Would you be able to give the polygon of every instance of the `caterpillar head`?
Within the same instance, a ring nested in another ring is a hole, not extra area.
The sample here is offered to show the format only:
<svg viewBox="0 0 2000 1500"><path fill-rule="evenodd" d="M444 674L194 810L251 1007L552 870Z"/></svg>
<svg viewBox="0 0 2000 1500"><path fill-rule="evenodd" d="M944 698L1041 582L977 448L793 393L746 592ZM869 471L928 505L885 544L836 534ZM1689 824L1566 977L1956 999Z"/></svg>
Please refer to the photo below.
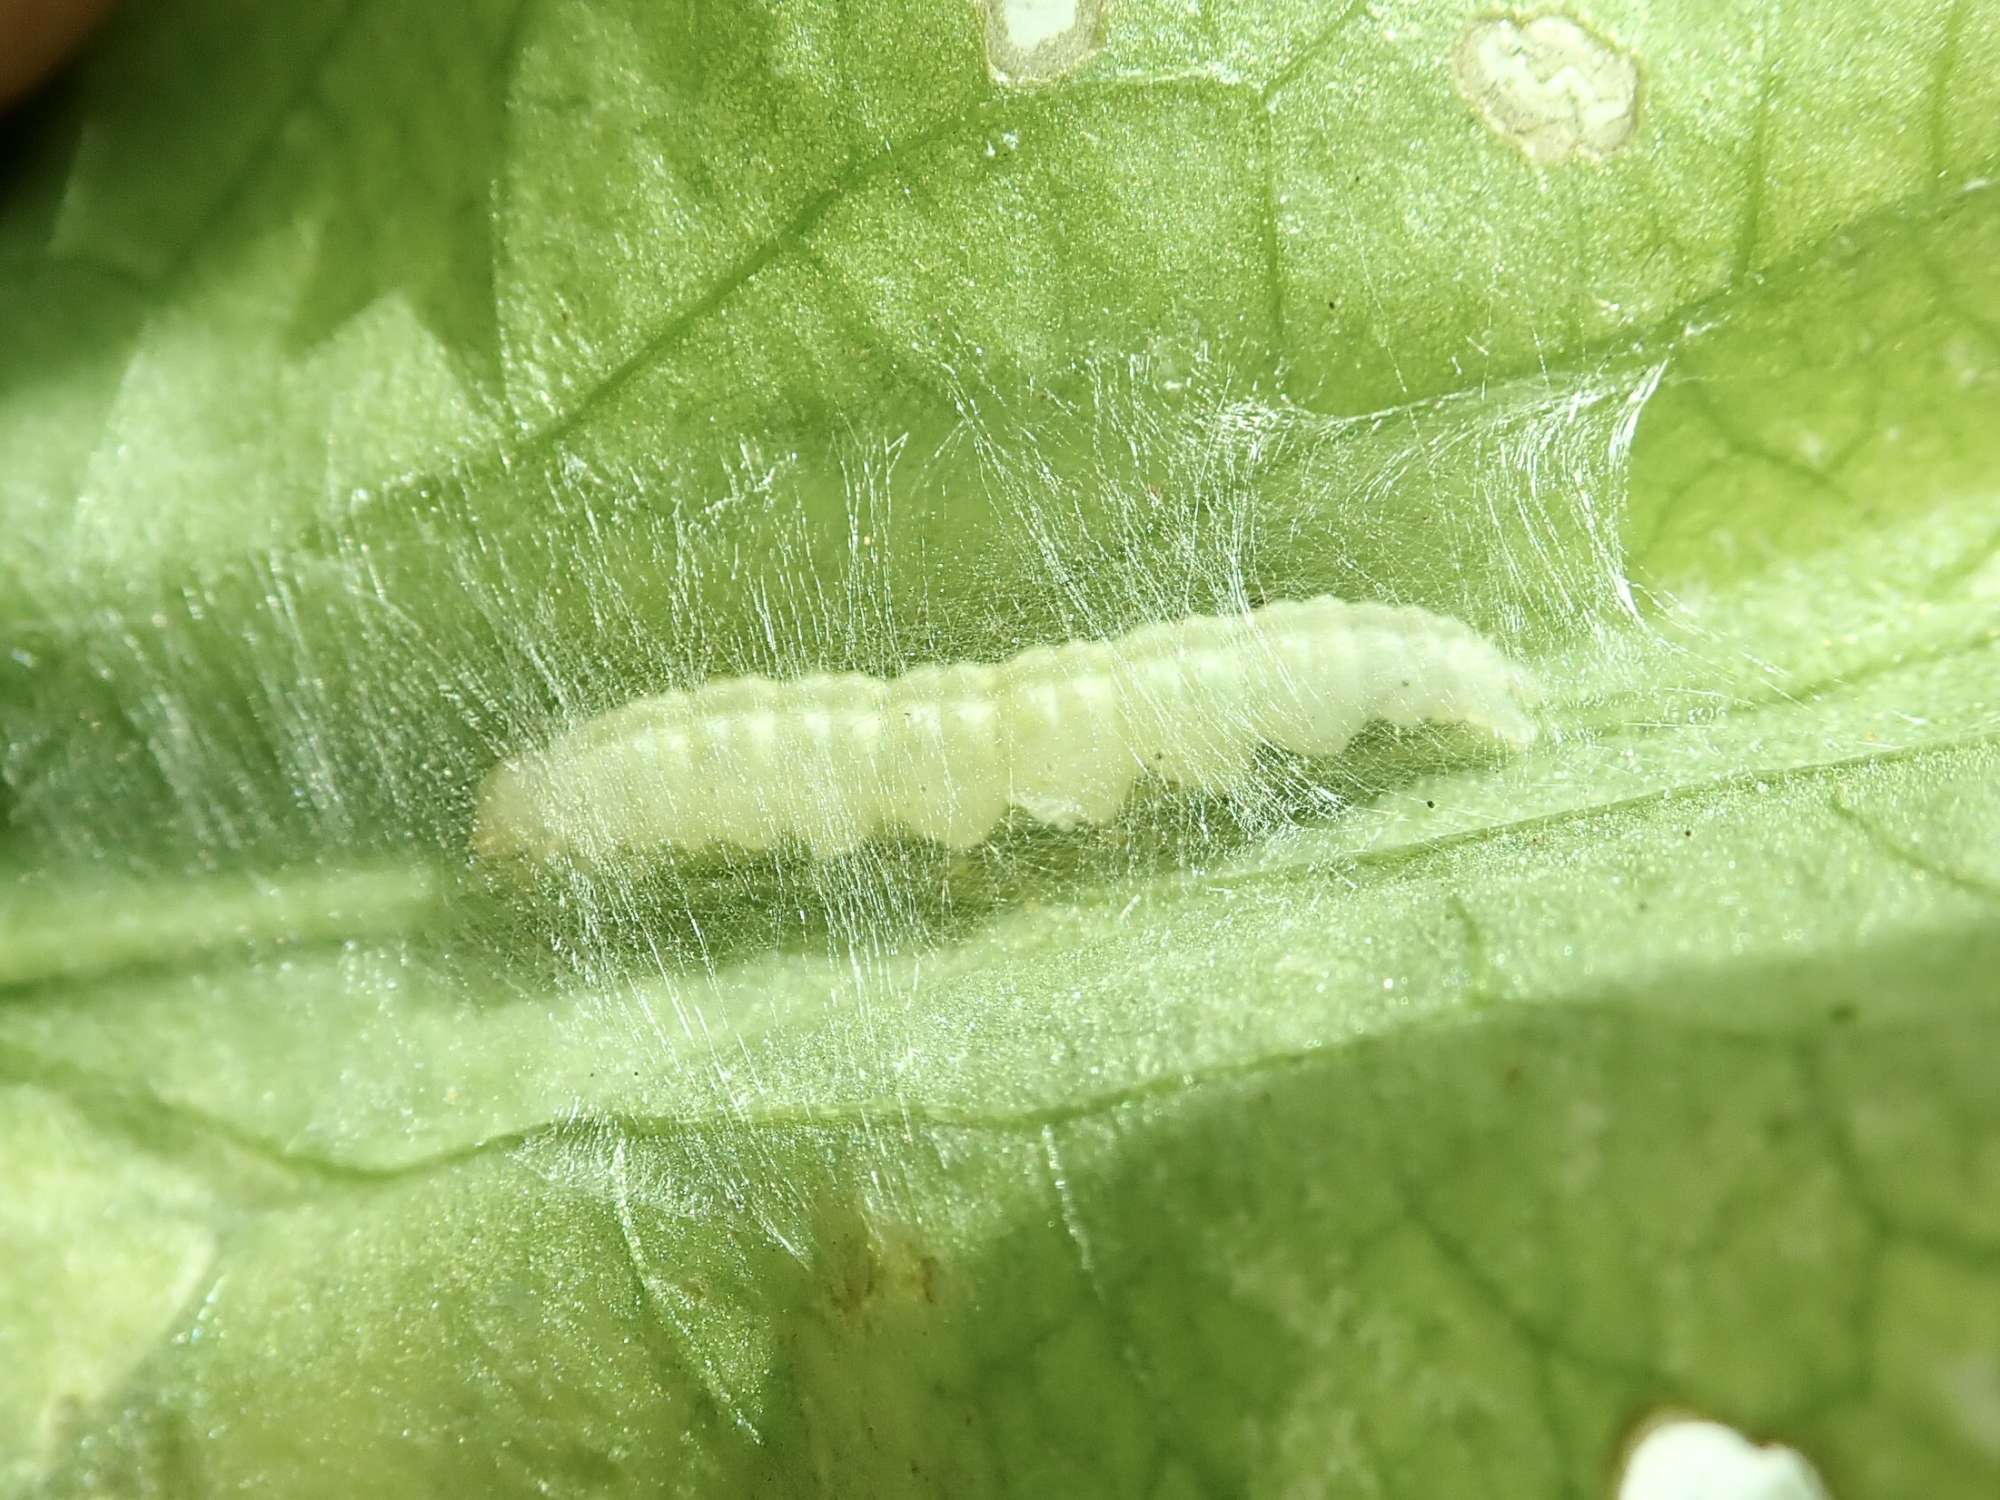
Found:
<svg viewBox="0 0 2000 1500"><path fill-rule="evenodd" d="M563 842L555 826L554 807L545 773L528 759L504 762L488 773L479 792L471 842L474 853L483 860L544 860L558 852Z"/></svg>

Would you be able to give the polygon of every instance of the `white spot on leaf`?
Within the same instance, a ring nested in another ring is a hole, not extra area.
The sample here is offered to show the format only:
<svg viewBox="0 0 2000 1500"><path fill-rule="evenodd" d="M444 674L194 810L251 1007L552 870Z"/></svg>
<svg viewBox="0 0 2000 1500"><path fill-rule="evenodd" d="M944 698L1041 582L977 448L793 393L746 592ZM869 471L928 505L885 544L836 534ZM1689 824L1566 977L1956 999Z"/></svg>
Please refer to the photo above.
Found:
<svg viewBox="0 0 2000 1500"><path fill-rule="evenodd" d="M1493 133L1515 144L1536 165L1605 159L1626 145L1637 128L1640 73L1635 59L1570 16L1547 14L1528 18L1486 17L1472 21L1454 54L1452 68L1459 90Z"/></svg>
<svg viewBox="0 0 2000 1500"><path fill-rule="evenodd" d="M1811 1464L1798 1452L1785 1446L1759 1446L1731 1427L1712 1421L1673 1417L1648 1428L1632 1446L1615 1493L1615 1500L1829 1500L1828 1493Z"/></svg>
<svg viewBox="0 0 2000 1500"><path fill-rule="evenodd" d="M1107 0L981 0L987 17L986 42L989 67L995 78L1003 82L1026 83L1051 81L1071 73L1098 49Z"/></svg>

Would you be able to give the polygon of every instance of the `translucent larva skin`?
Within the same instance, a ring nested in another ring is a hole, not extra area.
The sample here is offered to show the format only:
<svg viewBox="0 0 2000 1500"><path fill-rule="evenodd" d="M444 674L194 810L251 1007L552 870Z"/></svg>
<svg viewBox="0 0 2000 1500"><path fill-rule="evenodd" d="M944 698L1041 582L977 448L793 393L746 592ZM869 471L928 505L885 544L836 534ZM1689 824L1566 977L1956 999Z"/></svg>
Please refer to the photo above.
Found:
<svg viewBox="0 0 2000 1500"><path fill-rule="evenodd" d="M1537 733L1526 709L1540 696L1533 678L1465 624L1417 608L1354 604L1323 596L1233 616L1199 617L1146 626L1119 637L1032 648L1005 662L921 666L891 680L848 674L722 680L632 703L591 720L491 773L481 793L473 846L484 857L600 857L617 851L698 850L721 843L757 851L796 841L823 857L849 851L871 836L902 833L965 849L986 840L1013 807L1059 829L1109 820L1146 773L1175 786L1224 789L1250 776L1260 744L1315 757L1339 752L1367 722L1470 724L1519 749Z"/></svg>

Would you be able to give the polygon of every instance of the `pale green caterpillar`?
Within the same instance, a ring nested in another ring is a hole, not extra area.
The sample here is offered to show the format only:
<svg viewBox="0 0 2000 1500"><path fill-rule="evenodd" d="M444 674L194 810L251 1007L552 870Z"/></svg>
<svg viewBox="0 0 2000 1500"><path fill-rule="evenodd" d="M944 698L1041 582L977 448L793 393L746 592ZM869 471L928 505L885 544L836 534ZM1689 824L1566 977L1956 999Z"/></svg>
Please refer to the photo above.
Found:
<svg viewBox="0 0 2000 1500"><path fill-rule="evenodd" d="M779 680L749 675L643 699L597 717L491 772L480 795L473 845L482 857L600 857L612 853L731 845L754 851L796 841L823 858L848 852L873 835L903 833L966 849L986 839L1013 808L1060 829L1109 820L1143 774L1175 786L1221 791L1250 777L1260 744L1313 757L1339 752L1367 722L1468 724L1518 749L1534 740L1535 679L1467 625L1414 607L1387 607L1323 597L1224 616L1200 616L1145 626L1115 638L1032 648L1004 662L925 665L888 680L852 673Z"/></svg>

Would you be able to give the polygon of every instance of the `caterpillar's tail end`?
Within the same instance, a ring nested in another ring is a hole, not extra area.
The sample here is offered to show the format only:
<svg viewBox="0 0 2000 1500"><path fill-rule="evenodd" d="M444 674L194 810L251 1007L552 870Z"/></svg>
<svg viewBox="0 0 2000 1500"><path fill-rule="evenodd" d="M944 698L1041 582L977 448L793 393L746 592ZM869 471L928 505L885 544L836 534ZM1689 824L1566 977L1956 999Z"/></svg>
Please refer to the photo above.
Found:
<svg viewBox="0 0 2000 1500"><path fill-rule="evenodd" d="M1531 747L1540 736L1540 728L1531 711L1546 699L1546 691L1538 678L1525 668L1514 666L1508 674L1506 690L1476 722L1512 751L1519 752Z"/></svg>

